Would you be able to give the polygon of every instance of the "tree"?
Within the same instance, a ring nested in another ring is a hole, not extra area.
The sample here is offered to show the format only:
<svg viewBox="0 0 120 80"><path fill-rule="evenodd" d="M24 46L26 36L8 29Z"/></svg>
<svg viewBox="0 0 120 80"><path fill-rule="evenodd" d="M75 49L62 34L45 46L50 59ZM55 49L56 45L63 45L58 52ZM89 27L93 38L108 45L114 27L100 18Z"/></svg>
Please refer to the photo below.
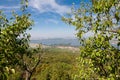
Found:
<svg viewBox="0 0 120 80"><path fill-rule="evenodd" d="M20 5L22 5L21 10L22 10L21 13L23 14L19 15L18 14L14 12L13 11L12 16L9 20L6 16L1 10L0 13L0 79L2 80L6 80L8 79L8 75L12 74L10 73L15 73L16 66L18 66L23 70L27 70L29 74L28 79L26 80L30 80L31 77L37 66L40 62L40 58L38 58L37 62L36 60L35 66L31 69L28 70L28 67L30 67L26 64L29 64L25 62L25 58L33 59L33 51L34 51L36 50L31 50L29 46L29 42L30 34L27 34L26 30L31 29L32 24L33 26L33 22L30 18L30 14L25 12L26 9L28 5L28 0L21 0L22 4Z"/></svg>
<svg viewBox="0 0 120 80"><path fill-rule="evenodd" d="M77 80L84 80L82 79L89 80L87 79L93 80L97 80L95 79L102 80L119 80L120 78L120 52L119 48L120 44L120 22L120 1L118 0L92 0L87 3L83 2L80 6L80 8L76 10L77 9L72 8L72 11L70 15L69 13L69 17L65 18L65 17L62 18L65 22L72 25L76 27L77 35L82 45L81 47L80 45L80 57L78 58L79 64L78 64L80 68L77 75L75 75L76 79ZM89 32L93 34L91 36L86 38L84 35ZM118 41L117 42L115 45L115 46L110 42L114 40ZM116 46L118 47L115 47Z"/></svg>

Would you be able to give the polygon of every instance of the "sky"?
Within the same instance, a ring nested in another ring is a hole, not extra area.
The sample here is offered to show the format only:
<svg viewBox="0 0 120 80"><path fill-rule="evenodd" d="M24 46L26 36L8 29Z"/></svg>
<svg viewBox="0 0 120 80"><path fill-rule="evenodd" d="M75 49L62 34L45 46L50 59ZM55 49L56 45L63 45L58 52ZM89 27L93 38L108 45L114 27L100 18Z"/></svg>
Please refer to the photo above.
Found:
<svg viewBox="0 0 120 80"><path fill-rule="evenodd" d="M65 23L61 20L62 16L64 16L71 11L72 3L73 5L73 2L76 7L80 7L79 6L81 0L29 0L29 6L27 10L30 14L31 12L31 19L34 20L34 25L32 26L32 30L28 31L27 32L31 34L31 39L36 39L53 38L72 38L76 37L75 34L76 34L75 27L72 26ZM20 5L20 0L0 0L0 10L2 10L8 15L6 16L10 16L11 14L11 10L14 10L19 13L20 9L19 11ZM83 0L87 2L89 0Z"/></svg>

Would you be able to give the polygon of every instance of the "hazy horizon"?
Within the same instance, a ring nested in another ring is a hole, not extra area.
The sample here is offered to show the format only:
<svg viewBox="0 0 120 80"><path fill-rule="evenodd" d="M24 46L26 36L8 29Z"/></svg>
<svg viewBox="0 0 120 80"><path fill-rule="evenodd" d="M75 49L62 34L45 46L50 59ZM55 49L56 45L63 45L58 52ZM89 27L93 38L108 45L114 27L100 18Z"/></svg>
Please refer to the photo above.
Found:
<svg viewBox="0 0 120 80"><path fill-rule="evenodd" d="M39 37L35 38L31 37L30 40L35 40L48 39L77 39L77 37Z"/></svg>
<svg viewBox="0 0 120 80"><path fill-rule="evenodd" d="M55 46L56 45L69 46L80 46L80 43L78 39L76 38L50 38L46 39L40 39L34 40L30 40L30 43L39 44L47 45L51 46L51 45Z"/></svg>

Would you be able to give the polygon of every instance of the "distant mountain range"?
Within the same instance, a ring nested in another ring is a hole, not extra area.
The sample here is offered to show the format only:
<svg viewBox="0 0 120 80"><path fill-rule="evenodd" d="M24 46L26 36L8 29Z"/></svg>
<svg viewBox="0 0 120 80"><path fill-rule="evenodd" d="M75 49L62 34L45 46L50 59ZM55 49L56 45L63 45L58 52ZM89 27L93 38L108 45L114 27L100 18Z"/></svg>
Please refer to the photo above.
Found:
<svg viewBox="0 0 120 80"><path fill-rule="evenodd" d="M58 38L53 38L51 39L43 39L35 40L31 40L30 43L34 43L47 45L54 46L58 45L63 46L80 46L80 44L78 40L79 39L74 38L70 39Z"/></svg>
<svg viewBox="0 0 120 80"><path fill-rule="evenodd" d="M41 44L51 46L71 46L76 47L80 46L80 43L78 39L76 38L67 38L69 39L65 38L50 38L46 39L42 39L36 40L31 40L30 43ZM119 42L115 40L111 40L113 41L110 41L111 45L117 48L117 43Z"/></svg>

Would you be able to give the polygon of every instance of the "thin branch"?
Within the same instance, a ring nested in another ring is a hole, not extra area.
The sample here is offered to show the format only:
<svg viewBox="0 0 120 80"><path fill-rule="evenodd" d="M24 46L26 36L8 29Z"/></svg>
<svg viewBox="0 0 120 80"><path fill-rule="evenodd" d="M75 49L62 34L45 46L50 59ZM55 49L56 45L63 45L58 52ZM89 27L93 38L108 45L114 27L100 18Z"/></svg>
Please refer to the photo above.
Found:
<svg viewBox="0 0 120 80"><path fill-rule="evenodd" d="M109 32L118 33L118 30L105 30Z"/></svg>
<svg viewBox="0 0 120 80"><path fill-rule="evenodd" d="M33 72L39 64L41 60L41 57L39 53L39 59L35 66L33 68L31 72Z"/></svg>
<svg viewBox="0 0 120 80"><path fill-rule="evenodd" d="M39 53L39 59L35 66L33 68L29 73L30 73L30 75L28 79L29 80L30 80L33 74L33 73L41 61L41 57Z"/></svg>
<svg viewBox="0 0 120 80"><path fill-rule="evenodd" d="M99 64L101 69L104 73L104 74L107 78L107 73L105 69L104 68L102 63Z"/></svg>

